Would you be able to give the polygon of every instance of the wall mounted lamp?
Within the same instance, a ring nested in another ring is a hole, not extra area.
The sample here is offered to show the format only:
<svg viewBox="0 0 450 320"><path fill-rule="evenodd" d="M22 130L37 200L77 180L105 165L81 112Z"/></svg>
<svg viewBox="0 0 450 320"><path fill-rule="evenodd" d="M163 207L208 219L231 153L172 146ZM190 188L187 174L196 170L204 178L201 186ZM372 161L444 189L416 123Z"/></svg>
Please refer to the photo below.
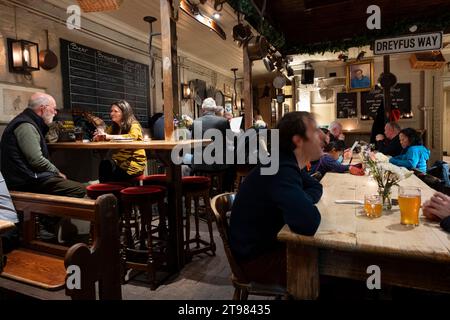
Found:
<svg viewBox="0 0 450 320"><path fill-rule="evenodd" d="M186 99L191 99L192 95L192 92L190 87L189 84L183 83L181 85L181 93L182 99L188 100Z"/></svg>
<svg viewBox="0 0 450 320"><path fill-rule="evenodd" d="M39 70L39 49L38 44L25 40L19 40L7 38L8 53L9 67L9 71L13 73L29 74L33 71Z"/></svg>

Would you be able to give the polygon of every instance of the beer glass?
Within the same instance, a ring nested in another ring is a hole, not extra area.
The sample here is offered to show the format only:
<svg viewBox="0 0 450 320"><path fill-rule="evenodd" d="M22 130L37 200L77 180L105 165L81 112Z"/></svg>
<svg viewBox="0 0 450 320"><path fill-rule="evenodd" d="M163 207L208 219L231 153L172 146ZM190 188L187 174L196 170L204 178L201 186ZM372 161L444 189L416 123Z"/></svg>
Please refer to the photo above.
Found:
<svg viewBox="0 0 450 320"><path fill-rule="evenodd" d="M401 219L401 224L408 225L419 226L419 213L421 205L421 190L416 187L399 187L399 193L398 200L400 209Z"/></svg>
<svg viewBox="0 0 450 320"><path fill-rule="evenodd" d="M365 195L364 200L364 210L367 216L371 218L377 218L381 216L382 214L382 200L380 195L376 194L368 194L370 195Z"/></svg>

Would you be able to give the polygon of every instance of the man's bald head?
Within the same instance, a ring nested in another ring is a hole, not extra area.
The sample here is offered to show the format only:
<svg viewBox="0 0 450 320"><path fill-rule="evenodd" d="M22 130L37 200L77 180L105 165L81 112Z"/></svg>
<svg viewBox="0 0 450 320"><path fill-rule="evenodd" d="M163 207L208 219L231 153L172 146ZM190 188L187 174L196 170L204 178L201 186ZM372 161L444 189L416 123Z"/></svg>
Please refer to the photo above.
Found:
<svg viewBox="0 0 450 320"><path fill-rule="evenodd" d="M33 94L30 98L28 103L28 107L33 110L35 110L40 107L43 106L52 106L56 107L56 102L54 98L50 95L43 93L38 92Z"/></svg>
<svg viewBox="0 0 450 320"><path fill-rule="evenodd" d="M55 99L51 96L47 94L43 93L34 93L30 98L28 104L28 108L29 108L44 120L44 122L48 125L52 122L55 115L57 114L56 103Z"/></svg>

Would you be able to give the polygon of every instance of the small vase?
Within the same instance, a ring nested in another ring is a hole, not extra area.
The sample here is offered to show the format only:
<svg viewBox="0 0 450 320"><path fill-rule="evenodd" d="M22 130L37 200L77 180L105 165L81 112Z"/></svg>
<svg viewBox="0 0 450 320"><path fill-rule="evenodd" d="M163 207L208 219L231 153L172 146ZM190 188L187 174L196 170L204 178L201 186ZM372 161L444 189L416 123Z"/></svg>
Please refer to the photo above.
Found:
<svg viewBox="0 0 450 320"><path fill-rule="evenodd" d="M392 192L391 188L379 188L378 193L379 191L379 194L382 199L383 209L387 210L391 210L392 208L392 203L391 199L392 195Z"/></svg>

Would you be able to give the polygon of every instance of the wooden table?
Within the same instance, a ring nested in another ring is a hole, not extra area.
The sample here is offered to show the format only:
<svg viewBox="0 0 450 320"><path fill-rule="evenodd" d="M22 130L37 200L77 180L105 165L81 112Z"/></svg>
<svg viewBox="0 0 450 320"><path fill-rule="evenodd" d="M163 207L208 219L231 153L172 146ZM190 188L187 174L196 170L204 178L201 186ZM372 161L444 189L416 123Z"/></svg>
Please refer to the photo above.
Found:
<svg viewBox="0 0 450 320"><path fill-rule="evenodd" d="M14 223L8 221L0 220L0 236L6 232L14 228L15 227ZM3 256L2 241L0 237L0 273L1 273L5 264L5 260Z"/></svg>
<svg viewBox="0 0 450 320"><path fill-rule="evenodd" d="M376 183L367 176L353 176L349 174L339 174L327 173L323 179L324 194L317 206L323 218L315 237L302 236L291 232L288 226L284 226L278 235L279 240L287 243L287 281L288 291L295 299L316 299L319 294L320 284L319 275L325 275L366 281L374 272L368 273L367 268L372 265L380 266L382 286L392 285L450 293L450 235L444 232L437 223L428 221L421 215L419 227L408 227L400 224L400 214L398 206L394 206L392 212L383 214L380 218L370 219L362 214L362 205L335 204L335 200L362 200L365 193L375 193ZM417 186L422 189L422 203L431 197L434 191L414 175L399 184L405 186ZM393 198L397 198L397 187L393 188Z"/></svg>
<svg viewBox="0 0 450 320"><path fill-rule="evenodd" d="M184 239L182 205L181 174L181 165L175 165L171 159L171 154L172 150L175 146L200 147L208 144L212 141L208 139L204 140L193 140L171 141L160 140L125 142L74 142L52 143L48 144L49 151L62 150L105 150L105 151L117 149L142 149L155 151L166 166L167 181L168 185L169 213L169 223L170 247L174 248L175 254L171 258L170 264L174 270L172 271L178 271L182 269L185 263L184 250Z"/></svg>

